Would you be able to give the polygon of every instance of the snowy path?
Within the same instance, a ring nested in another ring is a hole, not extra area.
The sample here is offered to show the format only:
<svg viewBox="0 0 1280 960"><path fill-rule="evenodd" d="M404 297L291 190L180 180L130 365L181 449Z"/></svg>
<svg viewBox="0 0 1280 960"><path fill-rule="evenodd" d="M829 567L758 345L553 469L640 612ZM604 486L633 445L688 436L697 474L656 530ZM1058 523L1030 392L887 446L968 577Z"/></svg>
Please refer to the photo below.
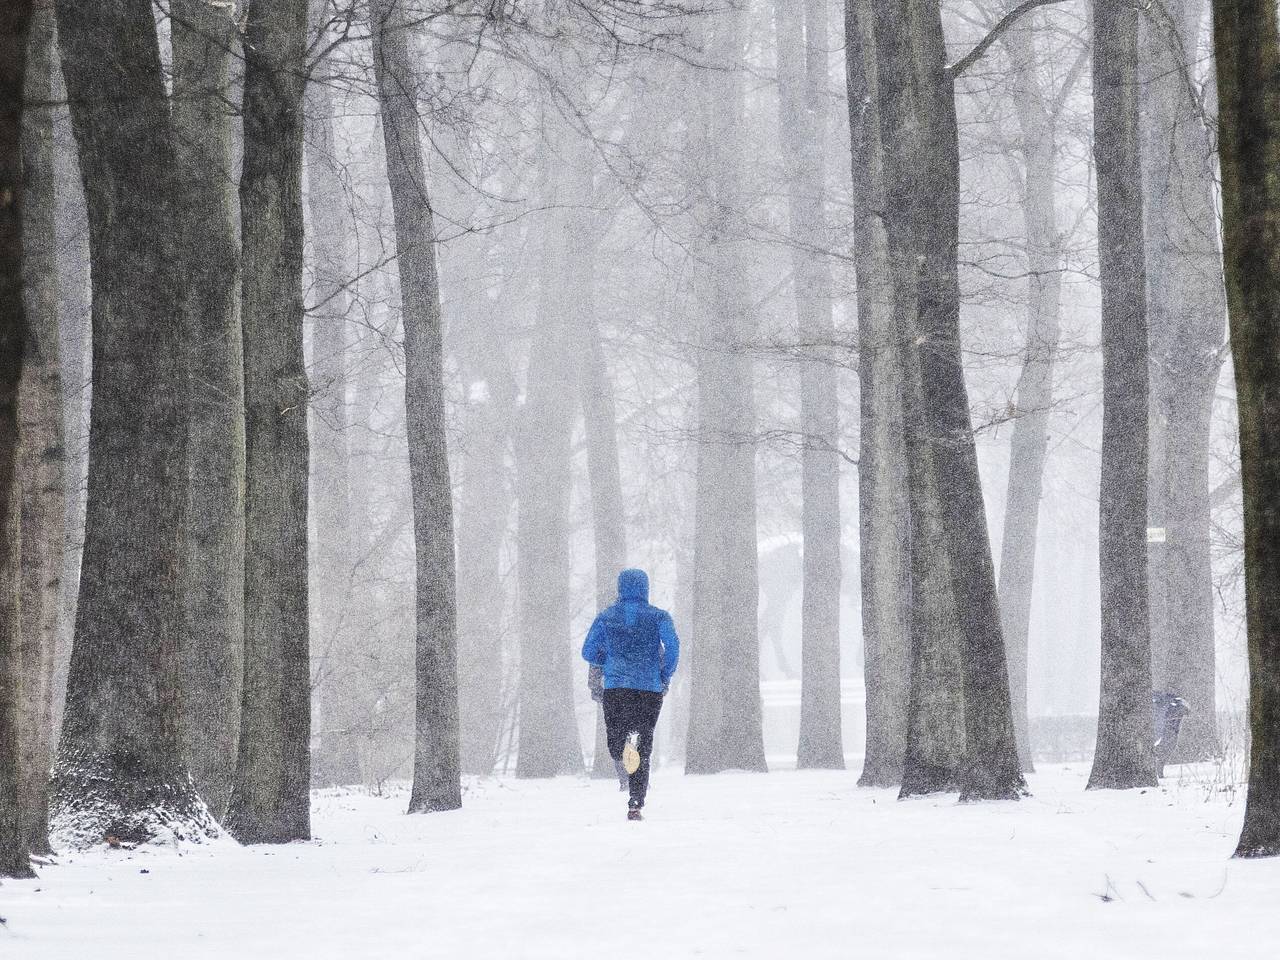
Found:
<svg viewBox="0 0 1280 960"><path fill-rule="evenodd" d="M1022 803L962 807L947 799L895 802L892 792L857 790L854 773L796 773L687 778L671 770L656 773L646 823L626 823L623 800L608 783L564 779L552 782L482 781L470 787L463 812L423 817L402 816L405 799L326 790L314 796L315 843L242 849L228 842L182 851L95 851L44 869L41 879L0 886L0 957L18 960L380 958L579 958L667 960L688 957L851 958L1273 958L1280 955L1280 862L1229 862L1242 808L1193 780L1145 794L1084 793L1082 768L1058 768L1033 777L1034 797Z"/></svg>

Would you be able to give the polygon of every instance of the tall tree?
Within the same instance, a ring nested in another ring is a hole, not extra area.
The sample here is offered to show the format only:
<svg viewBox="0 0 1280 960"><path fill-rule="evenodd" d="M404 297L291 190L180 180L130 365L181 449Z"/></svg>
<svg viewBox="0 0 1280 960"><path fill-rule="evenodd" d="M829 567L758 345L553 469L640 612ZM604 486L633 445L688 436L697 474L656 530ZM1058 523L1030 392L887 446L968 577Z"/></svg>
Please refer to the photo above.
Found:
<svg viewBox="0 0 1280 960"><path fill-rule="evenodd" d="M406 385L405 398L416 555L416 714L413 787L408 811L421 813L461 807L457 673L457 632L452 494L445 432L442 323L434 225L422 154L407 20L394 0L374 0L371 10L374 59L396 233L397 260L402 294Z"/></svg>
<svg viewBox="0 0 1280 960"><path fill-rule="evenodd" d="M846 67L854 185L860 403L859 502L860 553L866 708L866 747L859 785L881 787L900 785L905 757L909 682L909 605L902 600L910 594L909 515L900 492L905 488L906 470L903 450L902 401L887 237L881 212L884 207L882 150L880 138L873 6L871 0L845 0Z"/></svg>
<svg viewBox="0 0 1280 960"><path fill-rule="evenodd" d="M233 6L199 0L171 0L173 71L172 113L178 171L185 190L184 257L189 277L191 334L187 344L188 408L187 490L183 595L182 668L183 740L190 769L198 791L218 817L226 810L235 771L243 665L244 461L242 344L238 310L239 276L232 152L231 66L236 32Z"/></svg>
<svg viewBox="0 0 1280 960"><path fill-rule="evenodd" d="M23 117L24 194L23 198L24 278L28 331L19 406L20 435L18 477L23 496L19 515L21 612L19 642L22 686L18 700L21 717L22 769L19 783L26 841L32 853L48 854L48 786L53 734L53 673L60 626L65 494L61 372L58 344L59 333L53 118L54 13L51 2L36 4L31 23L26 82L27 104Z"/></svg>
<svg viewBox="0 0 1280 960"><path fill-rule="evenodd" d="M1157 689L1185 697L1192 711L1181 726L1176 760L1200 760L1217 754L1209 453L1213 405L1222 361L1226 302L1217 229L1215 152L1194 73L1205 5L1203 0L1162 0L1145 8L1140 53L1142 57L1144 202L1148 288L1151 410L1148 525L1155 532L1148 550L1153 681Z"/></svg>
<svg viewBox="0 0 1280 960"><path fill-rule="evenodd" d="M75 632L59 751L52 784L54 825L71 844L95 844L108 835L141 842L161 834L195 837L214 829L212 818L197 796L182 757L177 689L181 648L181 538L185 500L185 341L188 276L179 235L182 216L168 101L153 11L147 0L115 0L91 5L61 0L56 5L62 62L88 208L92 269L93 401L90 419L88 497Z"/></svg>
<svg viewBox="0 0 1280 960"><path fill-rule="evenodd" d="M1040 504L1048 446L1048 429L1053 398L1055 362L1060 332L1063 253L1056 212L1057 162L1056 124L1059 107L1074 81L1070 73L1061 92L1049 91L1041 78L1041 61L1037 35L1044 27L1042 15L1033 12L1021 23L1001 35L1013 72L1012 97L1019 130L1022 166L1021 201L1025 236L1027 279L1026 344L1016 394L999 570L999 596L1002 630L1007 649L1011 698L1020 762L1025 772L1032 769L1027 700L1029 633ZM1016 0L1005 0L1008 13L1017 9Z"/></svg>
<svg viewBox="0 0 1280 960"><path fill-rule="evenodd" d="M1102 299L1103 411L1099 526L1102 618L1101 698L1095 755L1089 788L1130 788L1157 784L1151 740L1151 669L1146 575L1148 367L1141 166L1139 151L1137 63L1138 7L1097 0L1093 4L1094 153L1097 170L1098 241Z"/></svg>
<svg viewBox="0 0 1280 960"><path fill-rule="evenodd" d="M245 361L244 384L246 432L244 678L236 775L225 825L244 843L277 843L310 838L310 706L307 550L309 453L307 431L308 382L303 354L303 229L301 183L303 151L302 101L306 72L307 0L250 0L244 30L244 154L240 190L243 276L241 311Z"/></svg>
<svg viewBox="0 0 1280 960"><path fill-rule="evenodd" d="M798 338L803 357L800 364L801 467L803 556L801 708L797 764L800 768L844 768L841 724L839 615L841 581L839 491L840 458L836 367L823 350L834 338L830 264L823 252L828 243L825 203L825 163L830 91L828 7L825 0L807 0L803 3L776 0L775 5L780 134L787 169L791 251Z"/></svg>
<svg viewBox="0 0 1280 960"><path fill-rule="evenodd" d="M959 152L953 72L949 68L938 0L897 0L876 5L876 38L881 134L885 152L886 215L904 376L904 413L912 519L913 593L929 598L929 579L942 577L941 590L950 593L963 687L965 759L959 776L962 800L1015 798L1025 789L1018 762L997 594L961 352L958 267L959 219ZM911 725L938 723L935 713L924 708L924 696L934 697L918 659L913 657ZM914 756L909 728L908 773ZM919 642L913 624L913 647ZM939 617L929 616L936 630Z"/></svg>
<svg viewBox="0 0 1280 960"><path fill-rule="evenodd" d="M713 773L728 769L766 770L759 689L758 586L755 476L756 428L752 363L747 347L752 330L747 276L739 231L743 219L742 164L744 11L736 1L708 24L710 69L701 77L695 142L706 166L705 229L708 235L701 252L708 273L697 355L698 404L693 626L690 654L690 704L686 772Z"/></svg>
<svg viewBox="0 0 1280 960"><path fill-rule="evenodd" d="M31 0L19 0L0 9L0 877L30 877L32 872L22 827L18 793L19 749L16 698L18 691L16 648L19 639L17 542L10 529L18 501L15 479L18 442L18 398L27 328L23 303L22 174L22 125L28 35L33 7Z"/></svg>
<svg viewBox="0 0 1280 960"><path fill-rule="evenodd" d="M572 149L575 188L581 206L570 214L575 222L568 229L567 265L574 274L571 280L571 317L580 345L577 368L577 384L584 425L591 504L595 575L595 598L598 609L606 608L616 598L616 578L627 562L626 520L620 469L614 396L604 353L595 295L596 259L602 231L600 219L592 208L595 201L594 157L591 144L580 136ZM592 777L607 778L616 774L608 750L602 705L597 707Z"/></svg>
<svg viewBox="0 0 1280 960"><path fill-rule="evenodd" d="M571 688L569 589L570 574L569 539L570 448L574 417L574 353L567 290L570 219L564 154L571 131L552 103L543 106L541 151L540 192L549 211L543 219L539 256L539 288L520 427L515 437L518 479L518 562L520 589L519 743L517 777L543 777L582 770L583 763Z"/></svg>
<svg viewBox="0 0 1280 960"><path fill-rule="evenodd" d="M305 155L307 208L310 217L312 264L311 344L313 397L309 410L312 463L311 507L315 515L311 576L315 635L312 644L316 668L315 724L322 744L330 731L350 728L354 719L347 708L355 698L345 675L354 661L350 617L352 579L349 428L347 402L347 330L350 220L348 194L344 187L336 143L337 122L332 55L322 57L312 68L305 95L306 119ZM313 31L329 8L325 0L310 0ZM319 42L325 46L333 41L321 23Z"/></svg>
<svg viewBox="0 0 1280 960"><path fill-rule="evenodd" d="M1223 232L1231 337L1239 411L1244 505L1246 605L1250 678L1249 712L1252 735L1249 786L1237 857L1280 856L1280 512L1275 509L1276 490L1280 490L1280 303L1274 293L1280 286L1280 250L1274 240L1280 232L1280 31L1275 4L1267 0L1213 0L1213 25L1219 102L1223 205Z"/></svg>

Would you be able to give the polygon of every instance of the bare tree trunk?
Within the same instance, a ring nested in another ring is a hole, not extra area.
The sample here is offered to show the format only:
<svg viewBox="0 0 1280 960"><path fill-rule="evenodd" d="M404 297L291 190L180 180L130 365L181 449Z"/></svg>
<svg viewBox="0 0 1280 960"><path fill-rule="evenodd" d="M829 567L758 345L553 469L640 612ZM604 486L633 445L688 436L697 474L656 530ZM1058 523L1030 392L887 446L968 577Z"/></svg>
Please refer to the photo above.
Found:
<svg viewBox="0 0 1280 960"><path fill-rule="evenodd" d="M1055 114L1052 100L1039 81L1040 60L1035 37L1042 18L1032 13L1027 21L1002 35L1014 72L1013 101L1019 125L1024 176L1022 204L1028 271L1026 350L1016 396L999 573L999 595L1002 629L1007 648L1011 698L1020 763L1025 772L1033 769L1027 710L1028 643L1040 503L1048 443L1048 427L1053 398L1054 365L1060 332L1062 249L1056 214Z"/></svg>
<svg viewBox="0 0 1280 960"><path fill-rule="evenodd" d="M25 839L31 853L50 853L48 830L48 788L52 749L52 705L54 660L59 631L64 530L64 459L57 278L52 115L52 76L55 42L53 4L41 3L34 8L28 50L26 92L28 103L23 119L24 197L23 210L25 302L28 330L19 407L20 432L18 474L22 495L20 515L21 612L20 623L22 767L19 789Z"/></svg>
<svg viewBox="0 0 1280 960"><path fill-rule="evenodd" d="M14 533L19 494L15 480L19 429L19 391L27 333L23 297L23 108L28 36L33 10L31 0L19 0L0 9L0 877L32 877L18 789L21 750L17 695L21 689L17 653L19 642L18 587L19 579L18 542Z"/></svg>
<svg viewBox="0 0 1280 960"><path fill-rule="evenodd" d="M575 144L573 169L577 180L575 192L584 208L570 214L568 266L574 274L568 285L572 298L570 310L579 341L578 390L584 421L593 527L597 608L604 609L616 598L616 578L627 562L625 511L620 471L614 398L605 360L595 301L595 263L600 229L590 205L594 200L593 154L588 143ZM616 775L608 751L602 706L597 706L592 777L602 779Z"/></svg>
<svg viewBox="0 0 1280 960"><path fill-rule="evenodd" d="M346 236L353 228L348 215L349 204L340 173L335 136L336 121L331 60L327 56L314 66L305 91L306 121L305 152L307 209L310 217L313 288L311 343L313 397L309 410L312 464L311 505L315 515L311 588L313 619L312 651L316 680L313 725L327 753L336 749L329 742L335 730L342 739L357 722L350 709L360 701L340 664L352 664L363 637L351 634L352 580L350 470L346 359L347 317L350 300L346 290L349 254ZM327 4L311 0L313 25ZM322 34L319 41L326 45L332 38Z"/></svg>
<svg viewBox="0 0 1280 960"><path fill-rule="evenodd" d="M1246 600L1250 677L1249 707L1252 738L1249 787L1244 822L1236 857L1280 856L1280 512L1275 509L1276 490L1280 490L1280 322L1280 303L1274 293L1280 285L1280 251L1272 240L1280 227L1280 40L1275 4L1268 0L1215 0L1213 7L1214 36L1219 102L1226 276L1239 414L1244 500Z"/></svg>
<svg viewBox="0 0 1280 960"><path fill-rule="evenodd" d="M846 0L846 66L854 183L860 401L859 509L862 621L866 699L866 748L859 786L885 787L901 785L906 744L909 679L909 620L911 585L909 562L909 518L902 494L906 481L902 417L903 411L887 237L880 212L884 206L882 152L880 138L873 6L871 0Z"/></svg>
<svg viewBox="0 0 1280 960"><path fill-rule="evenodd" d="M470 338L464 353L467 400L465 435L470 439L463 450L458 532L459 703L462 771L483 776L493 772L502 722L501 699L504 592L501 563L503 541L507 531L512 501L508 475L507 452L516 405L516 389L496 315L486 313L458 334Z"/></svg>
<svg viewBox="0 0 1280 960"><path fill-rule="evenodd" d="M913 530L913 594L930 595L927 577L945 576L953 599L963 691L965 760L960 773L961 799L1012 799L1025 790L1018 762L998 601L963 367L959 326L960 301L957 258L959 225L959 153L953 81L946 67L946 50L938 0L899 0L878 4L876 28L881 132L885 150L886 210L904 365L905 415ZM934 712L916 709L926 695L927 676L913 659L911 712L930 724L938 722ZM909 729L904 793L911 792L912 735ZM925 553L941 553L937 562Z"/></svg>
<svg viewBox="0 0 1280 960"><path fill-rule="evenodd" d="M375 0L371 13L375 65L396 232L397 258L403 303L406 390L405 396L416 553L416 714L413 788L408 812L429 812L461 807L457 673L457 633L452 495L445 434L442 325L434 227L419 136L415 78L410 58L408 26L392 0Z"/></svg>
<svg viewBox="0 0 1280 960"><path fill-rule="evenodd" d="M834 339L830 264L822 252L828 244L825 204L825 162L829 88L827 0L806 0L805 4L775 0L779 88L779 130L788 170L790 234L798 335L803 357L800 368L800 408L802 443L802 529L803 535L802 668L798 768L844 769L841 718L839 621L841 584L839 494L839 435L836 369L823 348Z"/></svg>
<svg viewBox="0 0 1280 960"><path fill-rule="evenodd" d="M244 157L240 188L243 274L241 311L245 362L244 385L246 429L245 667L236 776L225 824L242 843L282 843L310 837L310 696L307 529L309 452L307 432L308 383L303 353L303 223L301 194L307 0L250 0L244 34Z"/></svg>
<svg viewBox="0 0 1280 960"><path fill-rule="evenodd" d="M69 110L61 105L54 113L55 216L59 303L59 349L64 400L63 423L65 458L64 540L59 605L60 627L55 655L52 728L55 744L61 725L74 630L85 520L87 465L87 442L90 405L91 303L87 211ZM53 77L55 101L66 101L65 86L59 66Z"/></svg>
<svg viewBox="0 0 1280 960"><path fill-rule="evenodd" d="M189 248L183 254L191 285L193 332L188 348L189 401L182 678L183 738L188 763L197 789L217 817L225 812L235 772L243 664L244 500L243 366L238 307L239 270L233 188L230 92L232 51L236 32L232 9L200 0L172 0L173 93L172 109L178 170L186 189L185 233Z"/></svg>
<svg viewBox="0 0 1280 960"><path fill-rule="evenodd" d="M571 221L563 206L570 201L561 174L567 133L564 122L548 108L543 119L543 191L551 211L544 220L537 315L527 372L526 398L516 439L518 470L518 553L521 619L519 710L519 747L516 776L533 778L580 772L584 767L573 705L570 650L568 519L570 483L570 445L574 414L573 330L564 297L568 274L568 233Z"/></svg>
<svg viewBox="0 0 1280 960"><path fill-rule="evenodd" d="M180 239L179 184L155 23L146 0L116 0L90 5L58 0L59 42L88 205L93 288L93 401L90 424L88 494L84 551L67 701L53 785L54 827L71 846L97 844L107 835L139 843L165 834L196 838L216 829L206 807L199 801L182 757L177 689L180 663L182 560L179 550L185 504L185 352L189 282Z"/></svg>
<svg viewBox="0 0 1280 960"><path fill-rule="evenodd" d="M1182 725L1176 761L1202 760L1217 754L1210 494L1208 471L1212 408L1221 364L1225 300L1213 186L1216 176L1213 144L1190 86L1204 8L1203 0L1164 0L1147 12L1142 48L1145 69L1143 150L1150 344L1151 403L1148 525L1165 533L1153 537L1148 549L1153 680L1157 689L1184 697L1192 709Z"/></svg>
<svg viewBox="0 0 1280 960"><path fill-rule="evenodd" d="M693 618L693 640L690 651L690 707L686 773L713 773L729 769L766 770L759 685L758 586L755 475L756 444L753 370L747 343L752 333L747 275L740 240L734 235L741 229L743 209L741 190L744 16L741 9L731 9L717 16L708 45L716 68L698 79L702 87L703 155L710 170L707 196L710 236L707 246L709 298L699 334L697 460Z"/></svg>
<svg viewBox="0 0 1280 960"><path fill-rule="evenodd" d="M1098 183L1099 259L1102 293L1103 403L1102 472L1100 490L1100 550L1102 617L1101 697L1096 750L1089 788L1128 788L1157 784L1151 733L1151 672L1146 573L1148 371L1146 299L1142 238L1142 190L1138 135L1137 41L1138 15L1137 7L1094 0L1094 147Z"/></svg>

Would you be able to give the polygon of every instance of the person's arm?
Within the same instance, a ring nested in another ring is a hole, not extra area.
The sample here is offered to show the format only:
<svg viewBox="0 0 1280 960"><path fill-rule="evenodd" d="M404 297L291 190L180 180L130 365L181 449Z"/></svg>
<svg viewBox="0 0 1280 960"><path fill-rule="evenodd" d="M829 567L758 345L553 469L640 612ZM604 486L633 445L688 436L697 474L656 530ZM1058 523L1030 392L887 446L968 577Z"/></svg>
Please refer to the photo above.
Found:
<svg viewBox="0 0 1280 960"><path fill-rule="evenodd" d="M602 617L597 616L588 633L582 649L582 658L592 665L602 666L606 658L605 629Z"/></svg>
<svg viewBox="0 0 1280 960"><path fill-rule="evenodd" d="M661 668L660 677L664 686L670 682L678 666L680 646L671 615L665 614L659 624L659 636L663 650L663 660Z"/></svg>

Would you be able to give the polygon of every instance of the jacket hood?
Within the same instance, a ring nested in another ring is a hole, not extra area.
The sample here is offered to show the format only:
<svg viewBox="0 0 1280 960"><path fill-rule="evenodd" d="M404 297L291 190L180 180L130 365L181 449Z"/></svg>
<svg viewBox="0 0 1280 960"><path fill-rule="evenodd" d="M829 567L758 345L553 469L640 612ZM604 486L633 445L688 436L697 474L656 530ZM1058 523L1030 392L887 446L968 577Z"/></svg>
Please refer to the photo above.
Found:
<svg viewBox="0 0 1280 960"><path fill-rule="evenodd" d="M618 579L618 599L623 600L630 600L647 602L649 593L649 581L646 573L639 569L627 569L620 573Z"/></svg>

